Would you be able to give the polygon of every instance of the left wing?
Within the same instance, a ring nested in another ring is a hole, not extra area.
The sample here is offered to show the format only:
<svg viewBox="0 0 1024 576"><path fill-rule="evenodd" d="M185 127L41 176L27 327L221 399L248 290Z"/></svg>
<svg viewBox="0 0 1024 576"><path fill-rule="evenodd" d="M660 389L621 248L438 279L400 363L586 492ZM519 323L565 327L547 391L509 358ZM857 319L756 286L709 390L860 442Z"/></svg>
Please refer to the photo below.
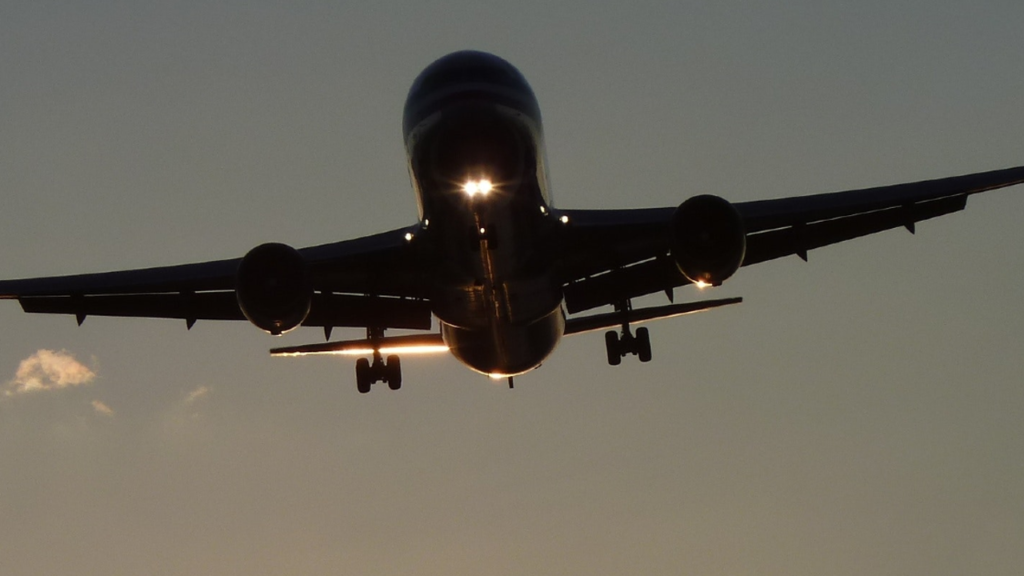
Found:
<svg viewBox="0 0 1024 576"><path fill-rule="evenodd" d="M80 324L89 315L168 318L184 319L190 328L196 320L245 320L235 297L235 275L242 258L209 262L92 274L0 281L0 299L18 299L26 312L75 314ZM406 240L416 233L415 226L356 239L300 249L300 253L308 266L314 293L310 313L302 325L327 327L366 326L389 328L429 329L431 312L426 302L423 261L414 242Z"/></svg>
<svg viewBox="0 0 1024 576"><path fill-rule="evenodd" d="M746 234L746 252L742 265L746 266L795 254L806 260L809 250L894 228L904 227L913 233L917 222L962 210L969 195L1024 183L1023 166L948 178L842 192L739 203L733 205L741 217ZM671 290L690 282L677 269L669 254L670 223L675 207L634 210L564 210L559 213L568 219L563 246L563 275L567 311L574 313L648 294Z"/></svg>

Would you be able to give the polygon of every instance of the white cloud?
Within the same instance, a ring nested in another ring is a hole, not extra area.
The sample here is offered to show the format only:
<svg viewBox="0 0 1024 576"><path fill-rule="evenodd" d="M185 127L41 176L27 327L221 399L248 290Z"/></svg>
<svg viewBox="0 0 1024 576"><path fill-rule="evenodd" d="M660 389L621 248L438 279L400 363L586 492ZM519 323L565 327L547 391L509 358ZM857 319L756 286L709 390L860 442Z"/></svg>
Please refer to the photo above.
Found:
<svg viewBox="0 0 1024 576"><path fill-rule="evenodd" d="M194 403L208 394L209 394L210 390L207 386L200 386L188 394L185 399L185 404L190 405Z"/></svg>
<svg viewBox="0 0 1024 576"><path fill-rule="evenodd" d="M107 405L101 401L97 400L93 400L91 404L95 411L99 414L105 416L111 417L115 414L114 410Z"/></svg>
<svg viewBox="0 0 1024 576"><path fill-rule="evenodd" d="M21 361L14 378L5 384L6 389L5 394L9 396L40 391L62 389L87 384L94 380L96 376L95 372L76 360L73 355L64 350L56 351L45 349L40 349L36 353Z"/></svg>

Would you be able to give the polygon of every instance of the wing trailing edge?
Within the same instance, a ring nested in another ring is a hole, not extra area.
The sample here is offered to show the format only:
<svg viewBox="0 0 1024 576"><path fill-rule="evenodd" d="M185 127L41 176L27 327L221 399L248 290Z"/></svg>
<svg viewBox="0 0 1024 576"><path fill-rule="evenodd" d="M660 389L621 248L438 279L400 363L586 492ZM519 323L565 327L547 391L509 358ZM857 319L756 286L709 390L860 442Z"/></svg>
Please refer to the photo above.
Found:
<svg viewBox="0 0 1024 576"><path fill-rule="evenodd" d="M691 314L704 311L723 306L741 303L743 298L729 298L676 304L638 309L619 311L567 319L564 332L565 336L611 328L618 327L625 323L633 324Z"/></svg>
<svg viewBox="0 0 1024 576"><path fill-rule="evenodd" d="M349 340L343 341L275 348L270 350L271 356L343 355L365 356L378 352L383 355L397 353L409 354L424 353L435 353L446 352L448 348L440 334L417 334L367 339Z"/></svg>
<svg viewBox="0 0 1024 576"><path fill-rule="evenodd" d="M239 308L234 290L212 292L165 294L88 295L60 296L23 296L18 298L24 312L74 315L80 324L90 316L184 319L190 329L197 320L229 320L244 321L245 317ZM312 296L311 311L301 325L327 328L342 327L370 327L427 330L431 328L431 311L429 302L421 300L341 294L317 293Z"/></svg>

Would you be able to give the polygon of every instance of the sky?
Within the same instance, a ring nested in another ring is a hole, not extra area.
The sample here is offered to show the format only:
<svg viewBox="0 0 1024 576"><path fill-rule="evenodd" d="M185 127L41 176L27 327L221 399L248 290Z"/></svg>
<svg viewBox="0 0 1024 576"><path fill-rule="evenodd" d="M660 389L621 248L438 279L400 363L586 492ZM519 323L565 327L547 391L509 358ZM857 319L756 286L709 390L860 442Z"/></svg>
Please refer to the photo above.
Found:
<svg viewBox="0 0 1024 576"><path fill-rule="evenodd" d="M351 358L270 359L268 348L323 340L315 328L273 339L248 324L118 319L25 315L14 302L0 302L0 569L7 575L362 574L1016 575L1024 572L1024 284L1024 186L972 197L963 213L836 246L743 270L719 289L678 291L677 300L744 296L744 304L650 325L654 362L607 367L600 333L566 339L543 366L506 389L445 356L404 358L404 389L357 394ZM519 67L542 105L554 202L565 209L673 206L698 193L739 201L836 191L1024 165L1024 5L1017 1L797 2L302 2L13 2L0 5L0 278L102 271L235 257L268 240L303 246L352 238L413 223L416 215L401 139L401 110L409 84L424 65L463 47L491 51Z"/></svg>

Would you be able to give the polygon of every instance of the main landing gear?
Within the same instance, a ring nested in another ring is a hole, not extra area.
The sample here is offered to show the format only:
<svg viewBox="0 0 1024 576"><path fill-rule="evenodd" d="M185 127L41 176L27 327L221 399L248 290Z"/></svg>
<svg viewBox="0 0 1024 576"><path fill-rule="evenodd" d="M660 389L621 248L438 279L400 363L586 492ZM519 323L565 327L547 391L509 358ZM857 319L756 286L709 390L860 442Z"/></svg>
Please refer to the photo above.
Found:
<svg viewBox="0 0 1024 576"><path fill-rule="evenodd" d="M391 390L397 390L401 388L402 382L402 377L400 359L397 355L389 355L385 362L379 351L374 351L372 365L367 358L359 358L356 363L356 374L357 388L360 393L369 393L372 384L379 382L387 383Z"/></svg>
<svg viewBox="0 0 1024 576"><path fill-rule="evenodd" d="M636 330L635 337L631 331L628 321L624 319L621 332L609 331L605 333L605 340L608 363L613 366L621 364L622 358L628 354L636 355L641 362L649 362L652 358L651 346L649 332L646 327L641 327ZM624 318L631 307L630 303L628 301L616 305L617 310L623 313Z"/></svg>
<svg viewBox="0 0 1024 576"><path fill-rule="evenodd" d="M388 355L385 361L379 350L374 349L371 363L367 358L361 358L356 361L356 376L357 388L360 393L369 393L371 385L379 382L386 383L391 390L400 390L402 383L402 375L400 358L396 355ZM383 337L383 329L368 329L368 338L372 341Z"/></svg>

